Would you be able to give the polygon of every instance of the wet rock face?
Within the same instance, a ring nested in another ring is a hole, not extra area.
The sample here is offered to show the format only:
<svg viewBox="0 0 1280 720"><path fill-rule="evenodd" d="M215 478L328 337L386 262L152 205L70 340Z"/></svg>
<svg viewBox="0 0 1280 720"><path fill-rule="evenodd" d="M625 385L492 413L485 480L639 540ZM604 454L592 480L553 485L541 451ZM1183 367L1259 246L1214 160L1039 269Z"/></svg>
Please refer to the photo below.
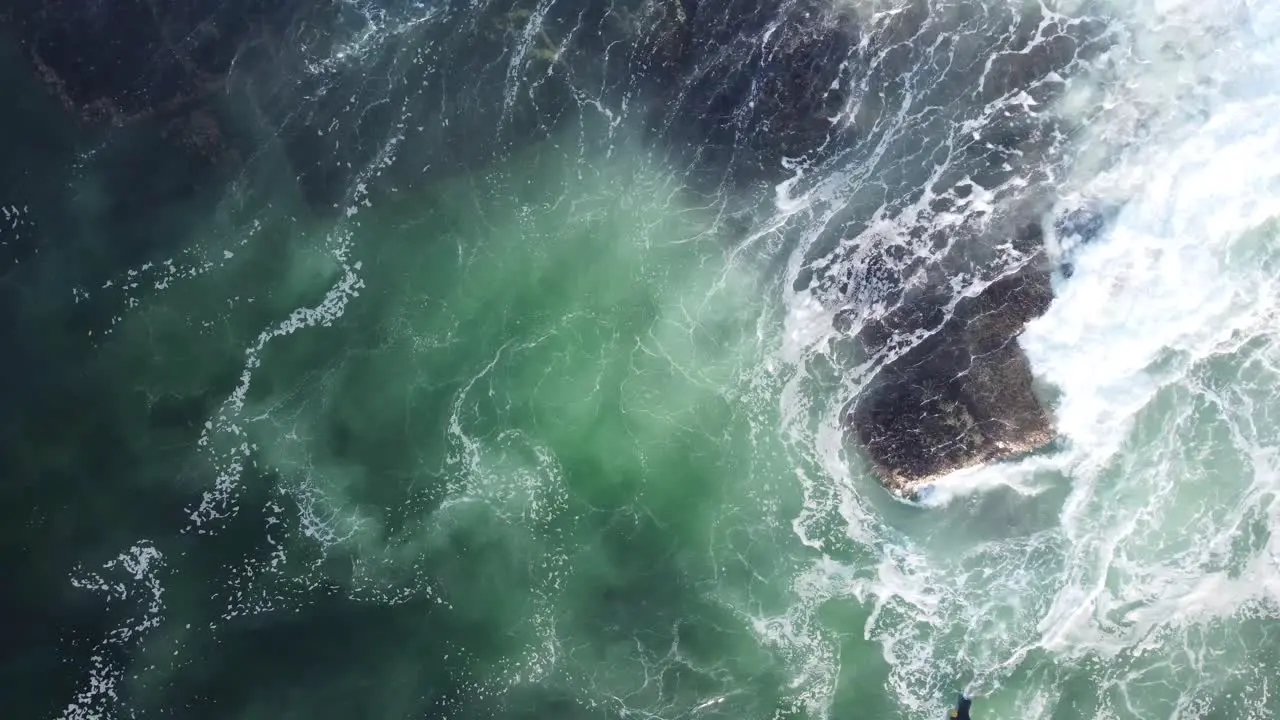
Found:
<svg viewBox="0 0 1280 720"><path fill-rule="evenodd" d="M885 487L909 497L918 486L959 469L1003 459L1039 448L1052 440L1053 430L1049 416L1033 391L1031 368L1016 339L1026 323L1044 312L1052 298L1048 272L1031 267L997 280L975 297L962 299L949 315L939 296L909 300L897 314L867 325L859 336L870 355L885 349L891 338L913 330L929 336L886 364L874 381L846 411L846 424L869 459Z"/></svg>
<svg viewBox="0 0 1280 720"><path fill-rule="evenodd" d="M1052 420L1033 390L1032 368L1016 340L1028 321L1044 313L1052 298L1051 273L1068 271L1059 248L1047 246L1044 228L1070 164L1069 129L1049 110L1066 87L1063 79L1110 45L1105 21L1066 22L1031 4L964 3L952 14L935 4L907 3L908 10L881 27L865 28L866 46L886 49L883 55L861 55L870 65L854 72L865 91L858 95L849 150L855 184L806 254L807 267L793 286L810 290L836 311L837 330L853 335L868 362L859 393L844 406L843 419L851 448L864 456L887 489L910 498L922 486L955 471L1005 459L1043 447L1054 438ZM1086 213L1052 225L1056 241L1065 232L1087 238L1100 231L1099 217Z"/></svg>

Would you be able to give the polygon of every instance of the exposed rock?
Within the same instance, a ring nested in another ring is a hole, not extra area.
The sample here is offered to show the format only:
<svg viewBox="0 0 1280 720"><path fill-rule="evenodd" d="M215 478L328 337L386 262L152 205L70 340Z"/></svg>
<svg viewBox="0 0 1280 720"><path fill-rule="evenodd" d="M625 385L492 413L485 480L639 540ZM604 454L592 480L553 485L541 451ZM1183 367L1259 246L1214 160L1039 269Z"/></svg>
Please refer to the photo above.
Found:
<svg viewBox="0 0 1280 720"><path fill-rule="evenodd" d="M983 106L1037 78L1051 78L1088 47L1089 28L1070 26L1080 37L1036 41L1044 23L1031 13L1016 28L1025 51L1000 55L1001 73L989 72L981 49L953 41L926 3L913 3L874 29L862 28L851 4L811 0L622 0L609 4L538 3L533 0L448 6L443 11L468 18L381 36L350 63L324 61L302 73L299 57L341 58L337 45L367 28L327 3L308 4L300 16L297 0L205 0L176 4L155 0L109 0L87 5L61 0L20 0L9 9L36 73L69 110L85 121L116 126L152 121L174 145L213 164L237 159L215 99L238 63L254 70L248 99L294 168L303 195L318 211L341 212L358 174L379 156L393 136L399 144L385 182L406 189L420 178L476 168L549 135L578 116L646 103L651 140L672 151L693 187L724 196L724 189L768 188L788 174L785 158L819 161L838 152L852 153L841 162L866 165L872 177L846 205L851 216L903 212L929 184L942 202L960 202L964 183L990 189L1025 175L1028 186L1040 181L1030 173L1055 135L1017 103L950 148L945 174L934 177L942 156L924 152L922 133L945 132L965 119L955 108ZM911 237L908 243L867 255L856 280L833 270L826 279L844 304L852 294L892 311L860 326L858 338L867 354L894 354L848 411L847 424L888 486L900 492L949 472L1040 447L1052 437L1050 420L1032 392L1030 368L1015 339L1027 321L1045 310L1051 296L1046 271L1028 264L951 307L953 266L924 268L951 239ZM904 114L912 103L927 103L932 124L901 133L883 119ZM946 67L946 81L911 89L907 72L927 61ZM856 220L830 222L840 242L862 235ZM1059 83L1045 81L1030 90L1036 102L1048 102ZM1037 236L1012 249L1023 257L1040 251ZM921 287L905 281L918 273L933 274ZM1094 222L1081 220L1081 234L1095 232ZM845 258L833 257L827 266L843 268ZM349 32L327 32L347 21ZM126 207L148 207L147 197Z"/></svg>
<svg viewBox="0 0 1280 720"><path fill-rule="evenodd" d="M957 470L1014 456L1043 446L1054 438L1051 420L1033 391L1029 362L1015 340L1027 322L1045 311L1053 296L1046 271L1029 268L998 279L977 296L960 300L948 318L938 295L907 301L897 315L868 324L859 336L869 354L884 350L892 339L917 330L930 335L884 366L868 389L847 409L846 420L886 488L909 497L916 487Z"/></svg>

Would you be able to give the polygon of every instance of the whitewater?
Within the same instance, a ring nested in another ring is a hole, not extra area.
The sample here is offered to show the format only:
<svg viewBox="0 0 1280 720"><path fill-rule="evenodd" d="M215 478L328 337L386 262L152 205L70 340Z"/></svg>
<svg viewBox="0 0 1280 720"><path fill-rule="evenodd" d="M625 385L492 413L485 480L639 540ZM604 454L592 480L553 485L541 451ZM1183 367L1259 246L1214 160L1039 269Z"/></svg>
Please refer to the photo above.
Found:
<svg viewBox="0 0 1280 720"><path fill-rule="evenodd" d="M1275 384L1278 281L1276 262L1280 135L1274 127L1280 83L1276 10L1259 3L1212 6L1172 3L1125 8L1136 22L1124 57L1103 59L1070 91L1057 111L1088 116L1081 156L1046 234L1050 249L1070 270L1055 277L1055 299L1048 313L1031 323L1019 340L1052 401L1060 440L1052 451L1009 464L960 473L933 486L924 503L948 515L890 525L850 485L838 440L815 433L827 476L842 479L837 499L853 542L876 547L884 558L873 568L817 562L799 585L813 604L850 594L875 607L862 632L882 646L893 686L905 706L931 713L925 686L942 693L952 677L965 677L966 690L993 700L981 710L1006 717L1099 717L1274 717L1274 642L1277 597ZM1001 538L1010 514L1025 515L1047 500L1054 510L1014 537ZM792 314L805 317L803 299Z"/></svg>

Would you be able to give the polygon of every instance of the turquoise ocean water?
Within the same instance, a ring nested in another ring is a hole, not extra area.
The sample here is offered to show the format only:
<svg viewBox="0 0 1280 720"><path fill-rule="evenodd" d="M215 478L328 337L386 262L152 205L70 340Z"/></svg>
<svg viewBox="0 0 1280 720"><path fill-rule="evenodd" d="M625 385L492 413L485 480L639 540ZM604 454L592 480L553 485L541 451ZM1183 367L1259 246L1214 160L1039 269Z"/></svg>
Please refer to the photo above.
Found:
<svg viewBox="0 0 1280 720"><path fill-rule="evenodd" d="M541 2L464 55L488 8L349 3L343 36L300 54L298 87L262 91L274 67L246 62L221 102L250 147L233 168L173 200L162 192L188 171L150 146L146 131L87 132L63 117L13 52L2 59L20 108L9 116L0 227L5 256L4 556L11 573L0 681L7 717L729 719L936 718L961 689L978 694L975 718L1271 718L1280 711L1280 128L1280 13L1266 3L1192 4L848 3L865 30L850 60L892 68L901 83L849 66L846 101L823 120L857 128L828 154L785 158L781 182L704 175L696 124L679 128L641 82L608 92L608 46L571 45L573 9ZM939 481L923 505L905 505L882 491L837 423L874 364L846 348L822 293L805 285L816 256L896 238L915 251L913 230L975 223L1047 184L1056 198L1045 223L1052 255L1072 268L1055 276L1055 303L1020 336L1060 437L1044 452ZM1006 168L974 164L1011 106L1056 124ZM321 204L264 96L326 145L317 164L341 169ZM1007 56L1030 55L1079 30L1058 69L1026 77L1007 67L1008 88L970 95ZM1089 239L1054 230L1054 214L1105 207L1107 220ZM952 212L932 213L929 200L951 194ZM551 120L536 113L555 100L569 108ZM672 152L674 135L696 152Z"/></svg>

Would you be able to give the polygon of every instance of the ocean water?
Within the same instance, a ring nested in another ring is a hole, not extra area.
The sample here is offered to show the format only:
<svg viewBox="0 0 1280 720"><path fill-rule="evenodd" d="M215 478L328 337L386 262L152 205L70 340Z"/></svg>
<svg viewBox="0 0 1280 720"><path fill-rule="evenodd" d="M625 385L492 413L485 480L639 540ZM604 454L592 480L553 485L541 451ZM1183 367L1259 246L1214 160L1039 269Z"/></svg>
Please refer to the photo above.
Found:
<svg viewBox="0 0 1280 720"><path fill-rule="evenodd" d="M631 37L659 34L674 5L651 3L615 13L625 38L586 22L594 7L561 1L529 5L344 2L325 42L302 40L271 61L246 50L217 104L239 158L199 176L145 125L107 130L78 126L35 80L7 29L0 71L12 87L0 188L0 287L6 343L0 449L5 580L0 703L12 718L615 718L619 720L937 718L963 689L981 718L1272 718L1280 708L1280 182L1280 9L1264 2L847 2L725 6L721 41L690 61L673 96L657 80L661 42L618 60ZM876 249L899 248L900 275L919 278L909 258L947 258L951 289L962 295L1034 260L1011 235L1030 213L1056 269L1053 304L1019 336L1059 437L1035 455L939 479L918 504L901 503L881 489L839 424L843 409L890 358L851 351L836 313L865 322L893 309L865 274ZM800 111L823 122L822 144L792 153L787 109L769 106L803 43L853 16L858 32L833 35L832 102ZM738 83L736 115L692 112L707 85ZM864 279L848 294L832 290L848 273Z"/></svg>

